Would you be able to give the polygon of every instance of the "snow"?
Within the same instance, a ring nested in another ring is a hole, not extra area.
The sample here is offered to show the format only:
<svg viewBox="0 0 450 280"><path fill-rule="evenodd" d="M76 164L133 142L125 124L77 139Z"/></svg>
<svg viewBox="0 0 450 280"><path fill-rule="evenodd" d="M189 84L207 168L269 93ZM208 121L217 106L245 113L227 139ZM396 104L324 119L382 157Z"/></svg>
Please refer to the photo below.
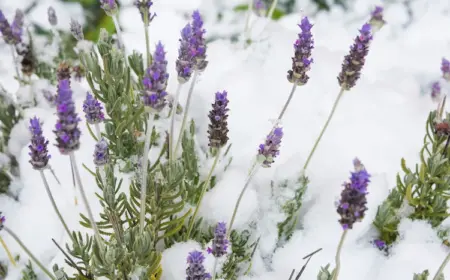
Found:
<svg viewBox="0 0 450 280"><path fill-rule="evenodd" d="M336 78L344 56L371 9L380 2L371 0L355 0L350 13L345 13L337 6L328 13L316 13L309 1L303 0L296 3L297 12L273 23L256 17L252 32L256 42L246 49L227 40L219 39L208 45L208 66L197 82L192 101L191 117L196 120L198 147L206 147L207 114L216 91L227 90L230 101L229 134L233 161L227 172L219 174L216 187L205 195L199 214L210 223L229 220L259 144L264 140L292 87L286 80L286 71L291 67L292 45L296 38L301 14L310 16L314 24L313 31L316 47L313 52L314 59L308 84L299 88L283 120L285 134L280 155L271 169L260 169L243 198L234 227L243 229L252 224L256 229L254 238L261 237L250 274L239 279L287 279L294 268L298 271L304 262L303 257L319 248L324 249L312 257L302 279L315 279L320 267L329 263L334 267L334 257L341 233L335 206L341 190L341 185L349 175L354 157L359 157L373 177L369 189L367 217L349 232L342 251L340 279L399 279L412 279L412 275L428 268L433 275L448 252L441 245L435 231L425 222L403 219L399 228L401 237L389 257L373 247L374 230L371 224L377 208L395 184L395 176L400 170L400 159L404 157L409 165L416 164L423 139L425 123L428 112L436 107L429 95L429 84L440 77L440 58L450 55L450 34L442 29L450 24L450 2L417 0L412 3L413 22L405 27L410 18L401 3L386 4L385 17L388 24L375 35L361 78L353 90L345 93L334 117L307 171L310 182L302 207L299 228L290 241L274 253L277 231L276 224L284 218L278 207L284 198L292 195L292 189L278 190L277 184L286 179L295 180L329 113L339 89ZM38 173L28 163L28 118L36 115L41 118L45 135L53 141L52 129L57 119L52 110L40 96L37 108L25 109L26 119L14 128L8 148L19 160L21 177L12 188L19 188L19 202L5 196L0 196L0 210L6 215L8 227L15 231L35 255L50 269L54 262L64 266L63 257L52 242L52 237L62 246L68 239L52 209ZM242 33L245 15L232 13L231 8L243 1L155 0L154 10L158 14L150 28L152 47L160 39L165 45L170 66L168 92L173 94L177 86L174 67L181 28L186 24L192 9L199 8L204 16L209 35L222 36ZM48 171L46 176L61 211L71 229L85 231L79 224L79 212L85 212L82 204L75 207L69 160L68 156L60 156L55 147L50 144L51 164L63 185L59 186ZM42 0L27 19L26 24L37 23L48 28L46 12L49 4L54 6L59 19L58 28L68 30L70 16L82 22L80 4ZM162 264L164 280L184 279L187 252L202 248L193 241L177 244L163 252ZM145 50L142 24L137 10L126 0L120 15L127 52ZM26 101L29 93L39 96L42 89L48 87L45 81L33 81L33 89L19 88L13 77L12 61L8 46L0 42L0 84ZM76 154L84 185L96 217L101 208L94 194L97 188L93 179L82 167L82 162L92 169L94 142L82 124L82 147ZM9 267L9 279L20 279L20 270L27 262L25 255L11 237L1 234L13 253L22 255L19 268ZM0 4L8 18L12 18L14 9L27 6L32 1L16 0ZM87 84L72 81L79 110L88 88ZM212 160L201 159L201 174L205 177ZM182 89L180 103L184 104L188 89L187 85ZM221 9L224 21L217 24L215 12ZM168 127L168 121L161 121L157 128L161 131ZM211 270L213 259L207 255L206 267ZM6 260L5 252L0 249L0 260ZM272 197L271 179L275 183ZM177 116L177 128L182 119ZM444 272L450 276L450 266Z"/></svg>

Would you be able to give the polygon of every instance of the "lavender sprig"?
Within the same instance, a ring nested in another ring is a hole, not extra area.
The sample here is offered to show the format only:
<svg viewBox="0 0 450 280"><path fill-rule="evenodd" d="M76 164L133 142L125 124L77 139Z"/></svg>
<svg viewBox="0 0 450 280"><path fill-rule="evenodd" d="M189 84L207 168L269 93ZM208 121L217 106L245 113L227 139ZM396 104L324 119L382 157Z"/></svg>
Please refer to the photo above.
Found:
<svg viewBox="0 0 450 280"><path fill-rule="evenodd" d="M8 44L13 45L17 43L11 29L11 27L8 21L1 10L0 11L0 31L2 34L4 41Z"/></svg>
<svg viewBox="0 0 450 280"><path fill-rule="evenodd" d="M86 98L83 104L83 111L85 114L86 121L90 124L97 124L102 123L104 119L103 108L101 104L97 99L93 97L93 95L88 92L87 93Z"/></svg>
<svg viewBox="0 0 450 280"><path fill-rule="evenodd" d="M81 121L76 112L75 111L75 105L72 99L72 91L70 87L69 80L65 79L59 81L58 88L58 94L56 98L58 120L56 124L54 132L57 136L56 140L57 142L56 146L58 147L61 154L67 155L78 149L80 145L80 139L81 133L78 127L78 122Z"/></svg>
<svg viewBox="0 0 450 280"><path fill-rule="evenodd" d="M186 269L186 280L202 280L211 279L211 274L207 273L203 263L205 259L204 255L200 252L195 250L195 251L190 252L187 258L188 267Z"/></svg>
<svg viewBox="0 0 450 280"><path fill-rule="evenodd" d="M208 64L208 61L206 61L206 52L207 48L206 43L204 36L206 31L203 27L203 21L200 14L198 10L195 10L192 15L192 32L191 49L192 55L194 62L194 70L201 72L204 71Z"/></svg>
<svg viewBox="0 0 450 280"><path fill-rule="evenodd" d="M218 258L223 256L227 253L227 249L229 242L227 238L226 237L226 229L227 231L226 224L223 222L219 222L216 227L214 235L214 238L212 242L212 247L208 248L207 252L211 254L215 257Z"/></svg>
<svg viewBox="0 0 450 280"><path fill-rule="evenodd" d="M217 92L215 95L215 101L212 105L212 108L208 115L210 122L208 127L209 141L208 145L212 148L220 148L226 145L228 139L228 125L227 121L228 117L228 105L229 101L227 97L227 91Z"/></svg>
<svg viewBox="0 0 450 280"><path fill-rule="evenodd" d="M432 83L431 90L431 97L434 102L438 102L440 101L441 93L441 87L439 81L435 81L437 82Z"/></svg>
<svg viewBox="0 0 450 280"><path fill-rule="evenodd" d="M444 79L450 82L450 61L445 58L442 58L441 67L442 75Z"/></svg>
<svg viewBox="0 0 450 280"><path fill-rule="evenodd" d="M19 9L17 9L15 15L14 19L11 25L11 31L15 41L15 44L22 42L22 37L24 21L24 13Z"/></svg>
<svg viewBox="0 0 450 280"><path fill-rule="evenodd" d="M109 161L108 148L108 144L105 139L102 138L95 146L94 155L93 154L94 160L93 159L94 163L97 167L100 167L106 165Z"/></svg>
<svg viewBox="0 0 450 280"><path fill-rule="evenodd" d="M70 30L74 38L78 41L84 40L84 36L82 28L79 22L75 20L72 17L70 24Z"/></svg>
<svg viewBox="0 0 450 280"><path fill-rule="evenodd" d="M373 37L371 33L371 24L364 24L360 30L360 35L356 37L354 43L350 49L350 53L346 56L343 63L341 72L338 77L338 81L340 86L345 90L349 90L354 87L361 74L361 71L365 63L365 59L368 53L369 49L369 45Z"/></svg>
<svg viewBox="0 0 450 280"><path fill-rule="evenodd" d="M187 24L181 31L181 38L179 39L180 45L178 54L178 58L176 61L176 69L178 76L178 81L182 84L187 82L191 77L194 67L194 63L192 55L191 44L193 33L191 25Z"/></svg>
<svg viewBox="0 0 450 280"><path fill-rule="evenodd" d="M258 157L258 162L260 162L262 167L270 167L274 160L279 154L279 150L281 142L283 135L283 131L281 127L275 127L269 134L266 139L265 143L259 144Z"/></svg>
<svg viewBox="0 0 450 280"><path fill-rule="evenodd" d="M100 0L100 4L102 9L104 10L106 14L110 16L114 15L117 11L118 10L118 6L115 0Z"/></svg>
<svg viewBox="0 0 450 280"><path fill-rule="evenodd" d="M43 170L48 166L48 162L51 156L48 153L48 145L49 141L44 138L39 119L35 117L30 120L30 124L29 129L32 134L31 142L32 143L28 146L30 150L29 154L31 158L29 161L33 168L37 170Z"/></svg>
<svg viewBox="0 0 450 280"><path fill-rule="evenodd" d="M134 3L134 4L138 9L141 15L142 20L147 27L153 20L156 15L156 13L151 13L150 9L153 4L154 3L150 0L136 0Z"/></svg>
<svg viewBox="0 0 450 280"><path fill-rule="evenodd" d="M254 0L253 3L253 7L255 11L258 16L263 17L265 15L266 11L267 8L265 2L261 0Z"/></svg>
<svg viewBox="0 0 450 280"><path fill-rule="evenodd" d="M373 32L375 32L381 29L386 23L386 22L383 17L384 8L380 6L376 6L374 10L371 13L371 17L369 21L369 23L372 27L373 28Z"/></svg>
<svg viewBox="0 0 450 280"><path fill-rule="evenodd" d="M288 81L294 84L299 86L303 85L307 83L309 79L308 75L306 74L309 70L310 66L313 61L311 57L311 53L314 46L314 42L311 31L313 25L309 21L308 17L304 17L299 25L298 25L302 31L298 34L298 38L294 45L295 55L292 59L292 70L288 70Z"/></svg>

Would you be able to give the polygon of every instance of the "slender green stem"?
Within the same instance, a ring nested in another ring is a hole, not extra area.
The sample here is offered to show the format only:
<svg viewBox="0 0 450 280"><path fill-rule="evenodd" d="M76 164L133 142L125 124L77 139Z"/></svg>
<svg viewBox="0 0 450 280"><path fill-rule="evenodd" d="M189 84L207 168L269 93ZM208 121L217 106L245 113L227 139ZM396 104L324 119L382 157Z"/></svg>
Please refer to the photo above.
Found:
<svg viewBox="0 0 450 280"><path fill-rule="evenodd" d="M179 147L181 144L182 138L184 131L185 126L187 121L188 113L190 106L191 97L193 92L198 73L197 71L194 71L194 74L192 78L187 98L186 104L184 108L184 114L180 130L174 151L175 156L176 155Z"/></svg>
<svg viewBox="0 0 450 280"><path fill-rule="evenodd" d="M2 239L0 235L0 243L6 252L7 255L11 263L15 268L17 265L14 259L14 258L11 253L3 239Z"/></svg>
<svg viewBox="0 0 450 280"><path fill-rule="evenodd" d="M304 165L303 169L306 170L315 151L320 141L330 122L334 114L340 100L343 95L344 91L346 91L342 87L336 99L332 108L332 110L329 115L324 126L321 131L319 136L316 141Z"/></svg>
<svg viewBox="0 0 450 280"><path fill-rule="evenodd" d="M216 271L218 262L218 258L216 257L214 261L214 264L212 272L212 280L215 280L216 278Z"/></svg>
<svg viewBox="0 0 450 280"><path fill-rule="evenodd" d="M212 176L214 170L219 160L220 156L220 147L218 151L217 149L217 153L211 168L209 172L201 190L200 196L198 201L193 215L189 223L187 234L185 240L186 241L188 240L192 231L196 216L197 216L203 198L205 193L208 188L210 180Z"/></svg>
<svg viewBox="0 0 450 280"><path fill-rule="evenodd" d="M121 29L118 18L118 13L114 14L112 17L115 27L119 44L121 48L124 52L125 58L125 64L128 65L128 62L126 58L125 47L124 41L123 38Z"/></svg>
<svg viewBox="0 0 450 280"><path fill-rule="evenodd" d="M45 268L45 267L28 249L22 242L16 234L11 230L8 227L4 226L3 230L5 230L20 246L36 264L50 279L55 280L57 279Z"/></svg>
<svg viewBox="0 0 450 280"><path fill-rule="evenodd" d="M52 167L49 165L49 169L55 179L60 186L61 184L59 178L57 177Z"/></svg>
<svg viewBox="0 0 450 280"><path fill-rule="evenodd" d="M11 52L13 60L13 65L14 63L15 70L19 84L22 84L22 81L18 66L17 62L16 51L14 46L12 45L10 45Z"/></svg>
<svg viewBox="0 0 450 280"><path fill-rule="evenodd" d="M278 2L278 0L273 0L271 6L267 15L268 20L269 19L272 19L272 16L274 12Z"/></svg>
<svg viewBox="0 0 450 280"><path fill-rule="evenodd" d="M244 41L246 41L248 39L249 35L249 26L250 20L253 10L253 0L249 0L248 3L248 10L246 20L244 31Z"/></svg>
<svg viewBox="0 0 450 280"><path fill-rule="evenodd" d="M67 234L71 237L71 232L68 227L57 206L53 196L44 173L43 170L41 170L39 171L43 182L47 193L51 203L54 209Z"/></svg>
<svg viewBox="0 0 450 280"><path fill-rule="evenodd" d="M151 137L153 128L152 124L154 119L154 114L149 113L147 122L147 126L146 130L145 137L144 151L142 161L142 172L141 193L140 216L140 233L142 234L144 230L145 225L146 205L147 184L148 166L148 155L150 147Z"/></svg>
<svg viewBox="0 0 450 280"><path fill-rule="evenodd" d="M72 152L70 155L70 160L71 160L73 164L73 168L77 182L79 186L81 197L85 206L90 222L94 231L95 237L99 247L103 250L103 241L101 236L97 225L94 219L92 211L90 206L85 192L83 186L80 174L77 165L75 154Z"/></svg>
<svg viewBox="0 0 450 280"><path fill-rule="evenodd" d="M150 43L148 31L149 27L149 22L148 13L144 13L144 29L145 35L146 49L146 53L147 67L148 69L151 65L152 61L152 57L150 51Z"/></svg>
<svg viewBox="0 0 450 280"><path fill-rule="evenodd" d="M441 278L439 278L443 273L444 270L446 266L450 260L450 253L449 253L440 266L438 270L435 275L434 274L433 280L438 280Z"/></svg>
<svg viewBox="0 0 450 280"><path fill-rule="evenodd" d="M249 173L245 184L239 196L233 211L232 217L228 226L227 234L227 238L229 238L231 233L232 227L234 223L239 206L244 194L250 183L253 178L257 172L259 168L259 164L257 167L256 163L257 165L256 161L251 168Z"/></svg>
<svg viewBox="0 0 450 280"><path fill-rule="evenodd" d="M341 238L337 248L337 250L335 258L335 262L336 266L334 271L332 280L337 280L340 269L340 255L345 239L348 230L344 230L341 236Z"/></svg>
<svg viewBox="0 0 450 280"><path fill-rule="evenodd" d="M101 132L100 127L98 123L97 123L93 126L95 127L96 135L96 136L99 142L101 139Z"/></svg>
<svg viewBox="0 0 450 280"><path fill-rule="evenodd" d="M282 109L278 118L278 121L280 121L283 117L292 99L294 94L297 87L297 86L295 83L292 88L289 96L283 108Z"/></svg>
<svg viewBox="0 0 450 280"><path fill-rule="evenodd" d="M75 176L74 172L73 163L74 162L70 161L71 169L72 179L74 194L74 204L77 205L78 205L77 193L76 186Z"/></svg>
<svg viewBox="0 0 450 280"><path fill-rule="evenodd" d="M173 144L174 136L174 132L175 120L178 103L179 96L181 91L182 85L183 84L179 83L178 84L176 92L174 99L172 103L172 110L170 127L169 138L169 160L170 166L173 162L175 157L174 153L175 151Z"/></svg>

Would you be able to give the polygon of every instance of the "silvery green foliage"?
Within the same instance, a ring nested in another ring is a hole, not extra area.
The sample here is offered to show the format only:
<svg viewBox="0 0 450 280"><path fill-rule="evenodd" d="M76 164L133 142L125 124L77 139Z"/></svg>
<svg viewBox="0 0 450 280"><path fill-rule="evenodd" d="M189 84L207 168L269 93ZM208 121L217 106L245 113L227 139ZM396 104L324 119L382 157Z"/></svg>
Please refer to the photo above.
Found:
<svg viewBox="0 0 450 280"><path fill-rule="evenodd" d="M422 273L418 274L414 274L413 279L414 280L428 280L429 273L428 270L423 271ZM439 277L438 280L444 280L444 279L443 275L442 277Z"/></svg>
<svg viewBox="0 0 450 280"><path fill-rule="evenodd" d="M378 207L377 214L373 223L380 233L380 239L388 244L392 244L398 236L397 227L402 217L407 217L413 219L427 220L434 227L438 226L449 216L447 202L449 198L447 194L450 190L450 155L448 148L449 133L448 126L450 119L448 115L445 119L441 120L436 111L432 111L429 115L426 125L426 134L424 138L424 145L420 152L420 163L416 165L414 169L407 167L405 160L401 160L401 167L404 174L403 179L397 174L397 186L390 193L386 200ZM404 211L408 207L410 211Z"/></svg>
<svg viewBox="0 0 450 280"><path fill-rule="evenodd" d="M317 279L318 280L332 280L333 276L333 275L332 271L330 274L329 269L330 265L328 263L325 267L321 267L321 268L318 274Z"/></svg>
<svg viewBox="0 0 450 280"><path fill-rule="evenodd" d="M22 271L22 276L21 280L38 280L38 278L34 270L31 262L29 261L28 263Z"/></svg>

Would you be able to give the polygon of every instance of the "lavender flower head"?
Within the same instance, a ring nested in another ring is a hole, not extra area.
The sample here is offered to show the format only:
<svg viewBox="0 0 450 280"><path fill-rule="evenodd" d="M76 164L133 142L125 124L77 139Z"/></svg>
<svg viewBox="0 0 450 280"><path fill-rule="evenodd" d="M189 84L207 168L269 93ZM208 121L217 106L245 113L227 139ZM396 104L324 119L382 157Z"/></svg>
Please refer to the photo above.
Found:
<svg viewBox="0 0 450 280"><path fill-rule="evenodd" d="M30 119L30 124L29 129L32 134L31 142L32 143L28 146L30 150L29 154L31 158L29 161L33 168L37 170L42 170L47 167L50 156L48 153L48 145L49 141L44 138L40 122L38 118L34 117L34 118Z"/></svg>
<svg viewBox="0 0 450 280"><path fill-rule="evenodd" d="M144 90L142 94L143 104L157 111L161 111L164 107L166 103L165 100L167 83L169 75L167 72L167 61L165 55L164 47L161 42L158 42L155 52L154 52L152 65L147 69L146 74L143 80Z"/></svg>
<svg viewBox="0 0 450 280"><path fill-rule="evenodd" d="M102 166L106 165L109 161L108 148L108 144L105 139L102 138L95 146L94 155L94 164L99 167Z"/></svg>
<svg viewBox="0 0 450 280"><path fill-rule="evenodd" d="M1 210L0 213L0 230L2 230L4 226L4 224L6 220L5 216L3 216Z"/></svg>
<svg viewBox="0 0 450 280"><path fill-rule="evenodd" d="M257 15L261 17L265 16L266 10L266 4L261 0L254 0L254 9Z"/></svg>
<svg viewBox="0 0 450 280"><path fill-rule="evenodd" d="M8 21L5 17L2 11L0 9L0 31L6 44L14 44L14 38L12 34L11 27Z"/></svg>
<svg viewBox="0 0 450 280"><path fill-rule="evenodd" d="M178 79L179 83L186 83L191 77L194 66L194 63L192 55L192 49L191 42L193 37L193 33L191 25L187 24L181 31L181 39L179 39L180 47L178 53L178 58L176 61L176 70L178 75Z"/></svg>
<svg viewBox="0 0 450 280"><path fill-rule="evenodd" d="M58 21L57 18L56 12L55 12L54 8L50 6L48 9L47 13L48 17L48 21L52 26L56 26Z"/></svg>
<svg viewBox="0 0 450 280"><path fill-rule="evenodd" d="M383 240L379 239L375 239L377 240L373 240L375 241L373 242L376 247L381 250L385 248L386 244Z"/></svg>
<svg viewBox="0 0 450 280"><path fill-rule="evenodd" d="M339 205L337 209L337 212L341 217L339 221L342 226L343 230L352 229L355 222L362 220L367 209L366 205L367 201L366 194L367 196L367 188L370 176L361 162L357 158L354 161L355 172L351 172L350 182L344 183L344 188L341 193L341 200L339 201Z"/></svg>
<svg viewBox="0 0 450 280"><path fill-rule="evenodd" d="M142 21L148 26L153 20L156 15L156 13L151 14L150 9L153 4L154 3L150 0L136 0L134 3L134 4L138 9L141 15Z"/></svg>
<svg viewBox="0 0 450 280"><path fill-rule="evenodd" d="M208 64L208 61L206 61L206 50L207 48L205 40L204 35L206 31L203 27L203 21L200 14L198 10L193 12L192 17L193 21L192 22L192 31L191 50L191 54L194 60L194 66L195 70L200 71L204 71Z"/></svg>
<svg viewBox="0 0 450 280"><path fill-rule="evenodd" d="M88 92L86 96L86 98L83 104L83 111L85 114L86 121L90 124L96 124L101 123L104 119L104 115L102 111L103 108L100 102L95 98Z"/></svg>
<svg viewBox="0 0 450 280"><path fill-rule="evenodd" d="M441 93L441 87L439 81L437 81L433 83L431 87L431 97L434 102L438 102L440 101Z"/></svg>
<svg viewBox="0 0 450 280"><path fill-rule="evenodd" d="M223 222L219 222L216 227L213 241L212 242L212 248L208 248L208 253L212 254L215 258L221 257L227 253L227 250L229 242L226 237L226 224Z"/></svg>
<svg viewBox="0 0 450 280"><path fill-rule="evenodd" d="M79 41L84 40L84 36L82 28L79 22L75 20L72 17L70 24L70 30L74 38Z"/></svg>
<svg viewBox="0 0 450 280"><path fill-rule="evenodd" d="M62 154L66 155L78 149L80 144L79 140L81 135L81 133L78 127L78 122L80 122L80 119L75 111L75 105L72 99L72 91L70 87L69 80L65 79L60 81L59 80L58 90L58 94L56 98L58 120L55 126L54 132L56 135L57 146Z"/></svg>
<svg viewBox="0 0 450 280"><path fill-rule="evenodd" d="M441 69L443 77L445 80L450 81L450 61L445 58L442 58Z"/></svg>
<svg viewBox="0 0 450 280"><path fill-rule="evenodd" d="M344 59L341 72L338 77L338 81L340 86L345 90L349 90L354 87L357 81L360 77L362 68L363 68L365 62L365 58L368 53L370 41L372 40L371 28L371 24L364 24L360 31L360 35L355 38L355 43L350 47L350 52Z"/></svg>
<svg viewBox="0 0 450 280"><path fill-rule="evenodd" d="M299 86L306 84L309 79L308 75L306 73L310 68L310 64L314 61L311 57L311 52L314 47L314 41L311 33L312 25L309 21L307 17L304 17L299 25L301 30L296 41L294 45L295 55L292 59L292 70L288 70L288 81L295 84Z"/></svg>
<svg viewBox="0 0 450 280"><path fill-rule="evenodd" d="M15 15L14 19L11 25L11 31L15 41L15 44L22 42L22 38L24 21L24 13L19 9L17 9Z"/></svg>
<svg viewBox="0 0 450 280"><path fill-rule="evenodd" d="M262 167L271 167L271 165L274 161L274 160L279 154L279 150L282 138L284 133L283 132L281 127L275 127L269 134L266 139L265 143L259 145L258 156L258 161L260 161L262 165Z"/></svg>
<svg viewBox="0 0 450 280"><path fill-rule="evenodd" d="M211 276L208 272L207 274L204 266L203 263L205 259L204 255L200 252L195 250L195 251L190 252L187 259L188 266L186 270L186 276L187 274L186 280L202 280L209 279L212 277Z"/></svg>
<svg viewBox="0 0 450 280"><path fill-rule="evenodd" d="M100 4L102 9L104 10L106 14L110 16L115 14L117 12L118 8L117 4L115 0L100 0Z"/></svg>
<svg viewBox="0 0 450 280"><path fill-rule="evenodd" d="M212 110L210 111L208 116L210 120L210 123L208 127L209 141L209 146L212 148L220 148L225 146L228 140L228 124L227 122L228 116L227 112L230 110L227 107L229 101L227 98L227 91L217 92L215 95L215 101L212 105Z"/></svg>
<svg viewBox="0 0 450 280"><path fill-rule="evenodd" d="M374 10L371 13L371 17L369 21L369 23L372 27L373 28L373 32L380 30L386 23L386 22L383 17L384 8L380 6L376 6Z"/></svg>

